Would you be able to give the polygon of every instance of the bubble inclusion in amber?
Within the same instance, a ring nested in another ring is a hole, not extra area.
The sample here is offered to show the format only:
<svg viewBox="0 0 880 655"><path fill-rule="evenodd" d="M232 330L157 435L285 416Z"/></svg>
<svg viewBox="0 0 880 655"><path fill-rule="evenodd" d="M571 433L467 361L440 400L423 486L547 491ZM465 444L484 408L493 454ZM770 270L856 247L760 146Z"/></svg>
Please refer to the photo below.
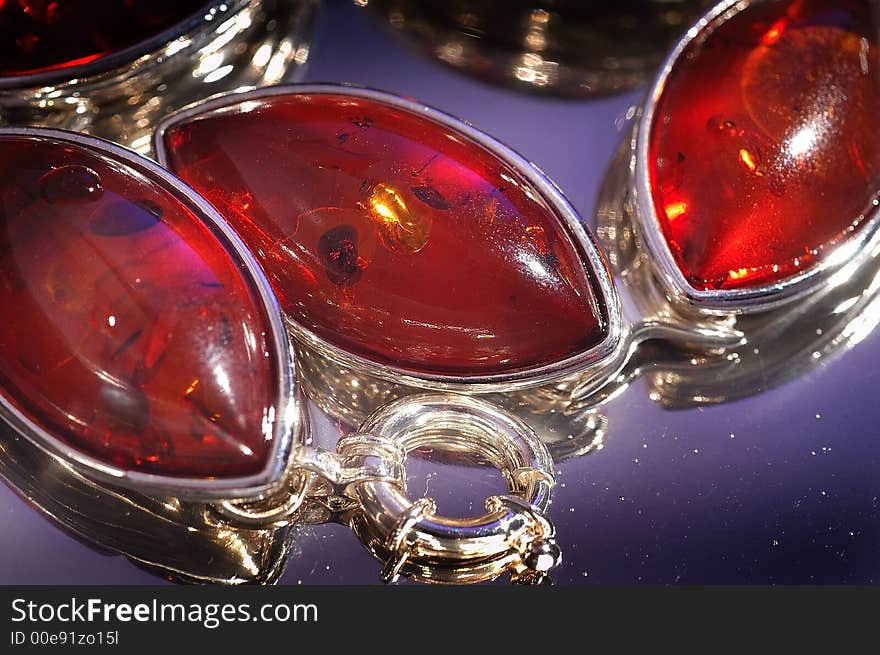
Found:
<svg viewBox="0 0 880 655"><path fill-rule="evenodd" d="M693 41L675 63L657 105L649 143L649 173L654 205L665 239L682 274L696 290L755 288L780 282L813 267L850 236L858 232L875 209L880 182L880 131L875 123L880 112L880 59L877 41L880 18L875 3L857 0L801 0L755 3Z"/></svg>
<svg viewBox="0 0 880 655"><path fill-rule="evenodd" d="M258 258L289 317L333 345L373 361L424 374L475 376L500 374L550 364L581 353L601 342L606 332L605 311L585 259L557 214L531 182L499 157L461 133L428 118L371 98L330 93L277 96L242 102L241 111L221 111L191 118L172 126L164 135L170 168L209 199L231 223Z"/></svg>
<svg viewBox="0 0 880 655"><path fill-rule="evenodd" d="M262 473L270 456L277 373L270 338L265 334L268 318L255 289L225 247L192 210L154 180L84 146L8 135L0 136L0 324L0 394L24 416L70 448L106 464L132 471L177 477L226 478Z"/></svg>
<svg viewBox="0 0 880 655"><path fill-rule="evenodd" d="M82 65L150 39L179 22L196 14L211 3L204 0L47 0L0 0L0 76L13 76L39 73Z"/></svg>

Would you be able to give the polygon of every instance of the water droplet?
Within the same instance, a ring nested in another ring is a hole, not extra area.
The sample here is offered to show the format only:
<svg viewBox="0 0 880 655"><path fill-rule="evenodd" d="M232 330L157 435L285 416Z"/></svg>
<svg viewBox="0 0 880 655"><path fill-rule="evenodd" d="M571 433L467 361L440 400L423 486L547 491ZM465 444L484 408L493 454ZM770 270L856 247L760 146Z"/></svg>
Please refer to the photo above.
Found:
<svg viewBox="0 0 880 655"><path fill-rule="evenodd" d="M42 176L37 183L38 192L43 199L51 204L75 204L93 202L99 200L104 192L99 175L93 170L85 166L73 165L59 167L51 170Z"/></svg>
<svg viewBox="0 0 880 655"><path fill-rule="evenodd" d="M90 231L100 236L111 237L119 237L129 235L149 229L159 223L163 214L162 209L151 201L143 199L131 201L122 198L118 198L104 204L97 209L90 223Z"/></svg>

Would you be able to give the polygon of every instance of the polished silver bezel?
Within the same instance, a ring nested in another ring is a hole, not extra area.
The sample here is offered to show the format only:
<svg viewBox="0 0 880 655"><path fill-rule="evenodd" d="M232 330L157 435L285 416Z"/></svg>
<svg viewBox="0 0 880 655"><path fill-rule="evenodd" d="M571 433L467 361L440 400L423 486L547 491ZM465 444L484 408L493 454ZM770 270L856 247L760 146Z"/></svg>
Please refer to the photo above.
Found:
<svg viewBox="0 0 880 655"><path fill-rule="evenodd" d="M38 128L0 128L0 137L14 136L72 144L87 148L112 159L163 185L194 210L250 279L268 315L267 330L271 336L277 370L276 395L274 402L275 419L271 427L271 452L264 470L248 476L215 479L176 477L134 471L109 465L68 445L33 422L0 393L0 420L4 420L18 433L84 476L98 481L133 489L140 492L196 499L257 498L277 487L287 469L295 439L300 439L302 423L297 400L298 387L287 335L276 298L256 261L235 233L210 204L169 172L148 159L113 143L89 136L61 130Z"/></svg>
<svg viewBox="0 0 880 655"><path fill-rule="evenodd" d="M598 288L608 323L605 338L597 345L581 353L545 366L527 368L502 374L469 376L420 374L409 370L375 362L333 346L306 328L288 319L292 332L309 345L334 360L394 382L424 389L483 391L501 391L543 384L580 370L585 370L611 357L621 340L622 321L619 299L606 262L591 234L560 190L540 169L511 149L467 122L416 101L381 91L357 86L334 84L295 84L260 88L240 93L221 95L187 107L164 118L154 132L153 148L159 163L171 169L165 145L165 133L177 124L219 111L231 112L248 110L246 103L276 96L331 94L365 98L426 117L461 134L489 151L516 170L537 188L562 222Z"/></svg>
<svg viewBox="0 0 880 655"><path fill-rule="evenodd" d="M724 0L711 9L679 40L662 66L648 93L639 123L636 128L635 147L635 165L633 173L634 197L637 209L634 213L636 228L660 282L673 300L686 303L708 314L734 314L764 311L781 306L809 294L817 287L830 282L837 275L847 279L863 261L865 256L880 239L878 232L880 216L875 208L857 234L837 246L817 264L777 283L750 289L704 290L693 287L682 274L663 235L652 198L648 168L650 137L658 103L664 92L668 76L692 43L710 33L722 23L752 6L770 0Z"/></svg>

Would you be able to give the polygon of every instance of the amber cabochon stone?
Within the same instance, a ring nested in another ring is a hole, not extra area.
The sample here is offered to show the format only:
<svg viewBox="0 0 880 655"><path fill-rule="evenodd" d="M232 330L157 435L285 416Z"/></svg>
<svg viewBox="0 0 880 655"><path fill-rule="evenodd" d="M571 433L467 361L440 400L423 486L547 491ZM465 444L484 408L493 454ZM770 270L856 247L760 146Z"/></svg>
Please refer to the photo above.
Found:
<svg viewBox="0 0 880 655"><path fill-rule="evenodd" d="M169 167L214 204L257 256L289 318L334 346L364 358L421 375L488 376L552 364L581 353L602 342L607 330L606 310L584 256L561 219L534 184L498 156L464 134L426 116L370 98L320 92L266 97L182 120L164 132Z"/></svg>
<svg viewBox="0 0 880 655"><path fill-rule="evenodd" d="M835 247L860 231L875 210L880 183L880 57L878 51L880 12L877 3L864 0L798 0L792 1L754 2L725 22L713 24L686 47L669 74L656 108L649 138L649 176L655 212L675 262L690 285L699 290L749 289L780 283L821 263Z"/></svg>
<svg viewBox="0 0 880 655"><path fill-rule="evenodd" d="M273 408L278 392L277 373L266 312L255 289L226 247L189 206L147 174L83 145L4 134L0 138L0 317L0 395L23 416L70 449L107 465L141 473L190 478L236 478L263 472L271 455Z"/></svg>

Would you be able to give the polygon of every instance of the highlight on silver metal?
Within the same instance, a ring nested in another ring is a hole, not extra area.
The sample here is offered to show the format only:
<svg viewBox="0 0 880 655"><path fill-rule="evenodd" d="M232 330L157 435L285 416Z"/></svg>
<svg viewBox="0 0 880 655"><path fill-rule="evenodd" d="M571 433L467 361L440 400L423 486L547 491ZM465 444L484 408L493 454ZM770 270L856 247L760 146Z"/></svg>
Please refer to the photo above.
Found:
<svg viewBox="0 0 880 655"><path fill-rule="evenodd" d="M7 136L74 144L100 153L169 189L203 221L238 265L255 289L268 317L266 328L272 343L272 355L277 369L276 397L273 403L275 418L266 429L266 437L271 439L271 452L265 468L259 473L242 477L217 479L174 477L128 470L106 464L71 447L33 422L0 393L0 420L5 421L13 430L89 479L148 493L195 499L256 499L273 490L281 483L288 468L292 452L301 438L302 421L298 399L299 389L287 335L276 298L261 270L249 251L216 210L195 192L166 170L152 161L118 145L87 135L46 128L0 128L0 137Z"/></svg>
<svg viewBox="0 0 880 655"><path fill-rule="evenodd" d="M551 458L545 446L525 423L491 403L470 397L447 394L423 394L406 397L384 406L366 420L355 434L341 440L337 449L342 459L361 458L366 473L349 485L348 493L360 503L351 524L367 548L386 563L382 578L393 582L401 573L436 582L468 582L496 577L506 570L512 572L515 579L533 582L562 561L553 526L546 517L554 480ZM425 498L412 502L405 496L405 453L426 445L474 456L499 468L510 486L510 494L490 497L486 502L486 513L477 518L457 519L438 516L433 500Z"/></svg>
<svg viewBox="0 0 880 655"><path fill-rule="evenodd" d="M168 168L170 161L165 144L165 133L178 124L217 112L234 113L252 109L255 102L280 96L330 94L364 98L421 116L460 133L518 171L537 188L562 224L589 270L607 317L606 335L600 343L585 351L554 363L503 374L472 376L432 374L419 374L389 365L377 363L329 344L309 329L288 319L289 328L302 343L343 364L369 371L378 377L401 384L432 390L479 392L505 391L540 385L589 368L609 358L616 350L622 337L622 320L618 296L605 259L592 235L574 208L555 184L536 166L508 147L467 122L419 102L382 91L350 85L326 84L294 84L268 87L214 97L171 114L159 123L154 133L153 150L159 163Z"/></svg>
<svg viewBox="0 0 880 655"><path fill-rule="evenodd" d="M712 8L689 29L675 46L661 68L648 93L634 139L633 199L636 207L633 218L637 232L650 257L658 280L673 300L685 303L709 314L736 314L766 311L799 299L823 285L847 280L865 260L872 249L880 240L880 210L876 210L860 231L833 250L823 261L810 268L777 283L749 289L704 290L693 287L682 274L663 235L652 198L649 171L649 145L658 103L663 94L670 74L693 43L705 38L720 25L751 6L770 0L724 0Z"/></svg>
<svg viewBox="0 0 880 655"><path fill-rule="evenodd" d="M17 434L8 424L0 419L0 478L42 516L55 526L106 555L117 553L135 564L174 582L233 585L274 583L281 575L295 535L291 524L240 525L240 521L228 522L217 516L213 506L199 501L187 501L168 496L149 495L93 481L77 472L71 465Z"/></svg>

